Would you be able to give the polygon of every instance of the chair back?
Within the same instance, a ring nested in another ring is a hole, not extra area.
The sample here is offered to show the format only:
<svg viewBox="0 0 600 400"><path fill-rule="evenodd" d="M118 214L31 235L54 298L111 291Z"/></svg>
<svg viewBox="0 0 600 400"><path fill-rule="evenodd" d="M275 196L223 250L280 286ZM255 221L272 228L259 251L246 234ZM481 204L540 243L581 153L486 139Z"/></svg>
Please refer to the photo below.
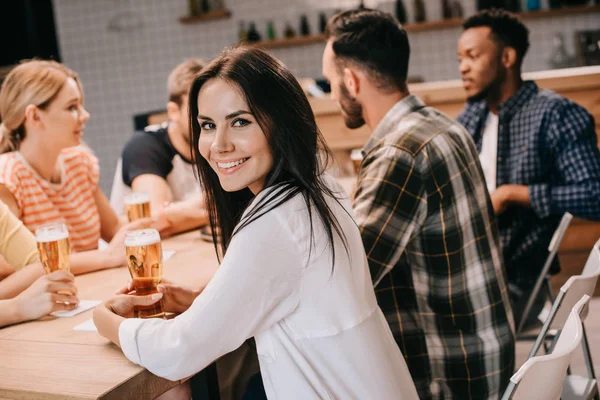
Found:
<svg viewBox="0 0 600 400"><path fill-rule="evenodd" d="M555 347L552 354L532 357L511 377L511 385L512 393L505 394L504 398L519 400L541 399L556 400L560 399L567 370L573 353L581 342L583 335L583 329L580 316L585 310L590 298L588 295L584 295L575 305L572 309Z"/></svg>
<svg viewBox="0 0 600 400"><path fill-rule="evenodd" d="M560 305L550 325L550 329L561 329L564 325L569 315L571 309L583 295L593 296L594 292L600 272L600 238L593 247L581 274L570 277L560 290L564 296ZM581 316L583 320L587 315L587 313Z"/></svg>

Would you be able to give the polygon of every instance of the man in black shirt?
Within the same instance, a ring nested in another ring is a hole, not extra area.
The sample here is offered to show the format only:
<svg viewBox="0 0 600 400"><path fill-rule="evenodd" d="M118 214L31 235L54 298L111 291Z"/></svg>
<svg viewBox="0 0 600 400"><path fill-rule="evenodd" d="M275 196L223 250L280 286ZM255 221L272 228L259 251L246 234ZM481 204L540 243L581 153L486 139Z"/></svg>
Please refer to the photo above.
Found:
<svg viewBox="0 0 600 400"><path fill-rule="evenodd" d="M124 148L122 155L122 181L124 187L121 195L115 193L111 201L116 208L123 207L116 204L122 203L122 196L131 190L135 192L147 192L150 198L152 214L156 216L162 216L161 220L168 225L166 233L171 234L192 229L207 223L208 219L201 197L199 185L194 176L191 160L191 139L188 126L188 91L193 80L204 65L203 61L196 59L190 59L178 65L170 74L167 83L169 98L167 109L168 121L160 125L150 125L143 131L135 132Z"/></svg>

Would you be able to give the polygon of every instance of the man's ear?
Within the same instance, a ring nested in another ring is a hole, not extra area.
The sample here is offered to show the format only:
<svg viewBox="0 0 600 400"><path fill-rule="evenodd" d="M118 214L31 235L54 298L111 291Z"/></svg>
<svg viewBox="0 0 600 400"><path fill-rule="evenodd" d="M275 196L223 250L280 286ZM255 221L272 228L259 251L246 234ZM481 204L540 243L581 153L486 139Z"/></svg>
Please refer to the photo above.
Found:
<svg viewBox="0 0 600 400"><path fill-rule="evenodd" d="M359 75L356 70L350 67L344 67L343 72L343 77L342 77L344 84L348 90L349 94L354 98L359 94L361 88L360 85L360 79Z"/></svg>
<svg viewBox="0 0 600 400"><path fill-rule="evenodd" d="M169 101L166 106L167 112L167 114L169 121L177 121L179 118L181 110L179 105L173 101Z"/></svg>
<svg viewBox="0 0 600 400"><path fill-rule="evenodd" d="M514 48L506 46L502 51L502 56L501 60L504 67L508 69L512 69L517 62L517 58L518 59L516 50Z"/></svg>

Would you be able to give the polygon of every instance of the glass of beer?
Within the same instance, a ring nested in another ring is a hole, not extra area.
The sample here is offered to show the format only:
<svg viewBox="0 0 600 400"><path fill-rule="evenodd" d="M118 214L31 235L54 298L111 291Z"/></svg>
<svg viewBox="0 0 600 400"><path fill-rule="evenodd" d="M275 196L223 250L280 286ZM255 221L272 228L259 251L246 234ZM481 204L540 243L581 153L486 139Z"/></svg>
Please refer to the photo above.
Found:
<svg viewBox="0 0 600 400"><path fill-rule="evenodd" d="M132 231L125 233L125 239L126 255L128 267L132 280L132 286L137 296L143 296L158 293L157 287L161 280L162 276L162 251L160 235L156 229L141 229ZM162 299L155 304L148 306L140 306L133 309L137 318L166 318L162 305Z"/></svg>
<svg viewBox="0 0 600 400"><path fill-rule="evenodd" d="M351 161L352 161L355 173L356 174L358 174L363 158L362 150L360 149L353 149L351 152L350 157Z"/></svg>
<svg viewBox="0 0 600 400"><path fill-rule="evenodd" d="M49 223L37 227L35 231L37 246L41 261L46 274L61 270L70 271L70 246L68 229L64 223ZM58 291L59 294L73 294L68 291Z"/></svg>
<svg viewBox="0 0 600 400"><path fill-rule="evenodd" d="M124 197L125 213L130 223L131 222L143 218L147 218L151 216L150 201L148 193L144 192L135 192Z"/></svg>
<svg viewBox="0 0 600 400"><path fill-rule="evenodd" d="M49 223L37 227L35 232L38 250L46 275L59 270L70 271L70 246L68 229L64 223Z"/></svg>

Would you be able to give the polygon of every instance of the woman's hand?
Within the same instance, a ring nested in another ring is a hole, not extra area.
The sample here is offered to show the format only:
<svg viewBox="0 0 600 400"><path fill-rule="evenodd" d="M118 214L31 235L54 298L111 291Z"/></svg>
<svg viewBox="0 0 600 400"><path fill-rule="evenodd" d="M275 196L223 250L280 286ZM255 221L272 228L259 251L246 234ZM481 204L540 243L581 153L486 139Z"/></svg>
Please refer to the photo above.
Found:
<svg viewBox="0 0 600 400"><path fill-rule="evenodd" d="M153 223L157 222L152 218L143 218L123 225L114 236L110 242L107 248L103 250L107 263L108 263L107 268L118 267L126 264L125 246L124 243L126 232L138 229L142 229L150 227Z"/></svg>
<svg viewBox="0 0 600 400"><path fill-rule="evenodd" d="M186 311L191 305L195 299L202 291L202 289L196 290L178 285L164 279L163 278L157 288L159 292L163 295L163 309L165 312L182 313ZM132 285L132 281L130 281L127 286L117 291L117 294L131 294L135 293Z"/></svg>
<svg viewBox="0 0 600 400"><path fill-rule="evenodd" d="M157 293L150 295L140 296L124 294L118 295L110 299L102 304L110 311L115 314L125 318L130 318L134 317L134 308L140 306L148 306L153 304L160 300L164 295L161 293Z"/></svg>
<svg viewBox="0 0 600 400"><path fill-rule="evenodd" d="M13 299L17 305L19 320L22 321L36 319L55 311L60 311L71 310L77 307L79 300L76 295L77 289L74 283L74 276L69 272L60 270L39 278L30 286ZM63 291L71 294L59 294L58 291Z"/></svg>

